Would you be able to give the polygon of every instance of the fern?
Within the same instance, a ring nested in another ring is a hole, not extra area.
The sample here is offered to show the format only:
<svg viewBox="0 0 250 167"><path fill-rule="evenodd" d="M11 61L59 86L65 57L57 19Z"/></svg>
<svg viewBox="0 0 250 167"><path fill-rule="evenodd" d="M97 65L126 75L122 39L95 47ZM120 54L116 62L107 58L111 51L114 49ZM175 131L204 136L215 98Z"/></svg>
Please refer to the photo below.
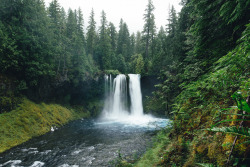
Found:
<svg viewBox="0 0 250 167"><path fill-rule="evenodd" d="M214 127L210 129L207 129L207 130L215 132L219 132L228 133L236 135L238 135L248 138L250 138L250 130L249 128L241 127L231 126L233 127L225 127L217 128L219 127Z"/></svg>
<svg viewBox="0 0 250 167"><path fill-rule="evenodd" d="M246 113L250 113L250 108L246 101L245 101L240 93L241 92L236 92L238 93L234 93L232 96L232 97L237 103L237 105L239 109L248 112Z"/></svg>
<svg viewBox="0 0 250 167"><path fill-rule="evenodd" d="M203 167L216 167L212 164L206 163L197 163L197 165L199 165Z"/></svg>

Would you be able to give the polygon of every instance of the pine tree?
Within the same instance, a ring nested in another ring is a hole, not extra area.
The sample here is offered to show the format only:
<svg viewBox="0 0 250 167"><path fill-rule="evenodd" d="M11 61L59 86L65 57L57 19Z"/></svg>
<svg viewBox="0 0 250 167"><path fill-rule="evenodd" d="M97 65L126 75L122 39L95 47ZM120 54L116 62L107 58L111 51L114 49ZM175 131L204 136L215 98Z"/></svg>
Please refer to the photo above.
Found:
<svg viewBox="0 0 250 167"><path fill-rule="evenodd" d="M82 12L81 8L78 8L77 15L77 28L78 34L79 34L81 39L82 39L84 45L84 49L86 45L85 41L84 30L83 26L84 28L84 21Z"/></svg>
<svg viewBox="0 0 250 167"><path fill-rule="evenodd" d="M141 32L139 31L137 31L135 39L135 53L137 54L141 53L142 55L143 50L142 41Z"/></svg>
<svg viewBox="0 0 250 167"><path fill-rule="evenodd" d="M131 57L130 50L131 49L130 44L130 35L128 27L126 23L124 21L122 31L122 55L124 56L125 60L125 61L129 61L130 57Z"/></svg>
<svg viewBox="0 0 250 167"><path fill-rule="evenodd" d="M108 29L107 24L106 13L103 11L102 10L101 17L101 25L99 31L99 38L100 36L99 43L99 53L98 51L99 62L101 69L105 69L107 70L112 68L111 54L112 54L111 50L112 48L111 44L111 40L108 34Z"/></svg>
<svg viewBox="0 0 250 167"><path fill-rule="evenodd" d="M130 47L130 53L128 54L133 55L135 54L135 44L136 46L135 39L135 35L133 32L132 35L130 37L130 44L131 42Z"/></svg>
<svg viewBox="0 0 250 167"><path fill-rule="evenodd" d="M120 28L118 33L117 46L117 52L115 53L119 54L123 55L123 56L125 60L125 61L129 61L130 57L131 57L130 50L130 36L127 24L121 19L120 22L119 28Z"/></svg>
<svg viewBox="0 0 250 167"><path fill-rule="evenodd" d="M92 9L89 19L89 23L88 21L89 24L87 28L87 44L86 42L87 48L86 47L87 51L87 54L92 54L90 55L94 56L95 61L97 61L97 59L94 54L94 45L95 45L94 43L96 39L96 23L94 19L94 10Z"/></svg>
<svg viewBox="0 0 250 167"><path fill-rule="evenodd" d="M17 77L17 78L26 82L28 87L38 88L43 85L41 81L45 82L54 75L53 68L53 56L50 51L53 46L51 44L51 36L52 32L49 28L49 19L47 15L43 1L37 0L28 0L24 1L1 1L0 6L1 10L0 19L5 28L4 32L4 36L9 38L6 42L10 44L11 49L14 54L18 53L18 57L12 57L13 59L8 63L12 64L18 62L18 68L9 68L10 72ZM10 50L6 48L2 51L1 58L7 60L8 53Z"/></svg>
<svg viewBox="0 0 250 167"><path fill-rule="evenodd" d="M113 23L111 22L109 23L108 34L111 40L112 50L112 52L115 52L116 51L117 43L117 34L116 29Z"/></svg>
<svg viewBox="0 0 250 167"><path fill-rule="evenodd" d="M53 53L55 56L55 63L57 63L57 75L59 75L60 71L62 58L62 54L61 51L64 46L61 45L63 45L62 34L62 22L60 6L57 0L53 0L49 5L48 11L48 15L51 21L50 28L53 32L53 37L52 42L55 47L55 49L53 52Z"/></svg>
<svg viewBox="0 0 250 167"><path fill-rule="evenodd" d="M151 59L152 57L152 55L149 55L150 48L151 48L154 36L156 31L155 29L156 29L154 20L154 16L153 12L155 8L153 4L152 0L148 0L147 8L145 9L144 20L145 22L142 33L142 38L145 44L145 56L143 56L147 59Z"/></svg>
<svg viewBox="0 0 250 167"><path fill-rule="evenodd" d="M118 54L122 54L122 46L124 41L123 40L123 26L124 22L123 24L123 19L121 19L119 25L119 29L117 43L117 49L116 53Z"/></svg>
<svg viewBox="0 0 250 167"><path fill-rule="evenodd" d="M155 39L155 51L154 56L152 61L153 65L154 68L152 69L154 74L159 74L160 71L165 69L166 67L165 68L166 61L165 63L166 59L166 51L165 47L166 37L166 33L163 27L161 25L161 27Z"/></svg>

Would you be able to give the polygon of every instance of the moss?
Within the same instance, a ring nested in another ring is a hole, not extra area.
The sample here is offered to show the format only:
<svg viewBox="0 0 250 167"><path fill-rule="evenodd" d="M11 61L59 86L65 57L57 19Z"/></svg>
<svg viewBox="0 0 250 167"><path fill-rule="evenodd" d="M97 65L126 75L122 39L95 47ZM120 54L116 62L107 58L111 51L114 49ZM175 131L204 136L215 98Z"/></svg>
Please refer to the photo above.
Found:
<svg viewBox="0 0 250 167"><path fill-rule="evenodd" d="M200 145L196 148L196 151L200 154L205 153L203 152L207 149L207 145L202 145L204 144Z"/></svg>
<svg viewBox="0 0 250 167"><path fill-rule="evenodd" d="M1 132L0 141L0 153L22 143L32 138L33 137L42 135L50 131L51 126L56 126L58 127L63 125L72 120L84 117L88 117L90 116L89 112L81 112L66 108L56 104L44 104L46 103L37 104L27 99L23 99L17 108L8 113L0 114L0 134Z"/></svg>

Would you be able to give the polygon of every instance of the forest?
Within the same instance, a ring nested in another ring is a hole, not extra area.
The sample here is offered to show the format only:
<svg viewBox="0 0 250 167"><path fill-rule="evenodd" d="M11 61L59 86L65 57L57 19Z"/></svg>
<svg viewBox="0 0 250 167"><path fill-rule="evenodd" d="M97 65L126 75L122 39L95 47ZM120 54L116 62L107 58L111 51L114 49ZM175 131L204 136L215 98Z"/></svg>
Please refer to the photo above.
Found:
<svg viewBox="0 0 250 167"><path fill-rule="evenodd" d="M7 129L17 124L12 119L22 110L30 110L29 106L39 113L39 118L30 121L29 112L17 125L29 131L28 124L44 118L54 119L58 126L67 123L66 119L71 120L86 117L96 117L100 114L104 89L102 78L106 73L114 76L118 74L140 74L142 78L153 77L157 78L157 83L154 87L154 91L144 98L143 102L144 112L168 117L172 121L171 128L164 128L157 136L152 148L135 161L126 160L120 156L115 166L205 166L209 167L218 166L247 166L250 162L250 122L249 118L250 108L250 21L250 0L244 0L181 0L182 9L178 14L173 5L168 12L167 26L156 29L153 0L149 0L143 16L144 22L143 29L131 34L125 20L120 19L119 28L107 19L105 11L101 12L100 24L98 28L93 8L87 20L83 20L83 13L81 7L76 10L62 8L57 0L52 0L47 8L43 0L0 0L0 129L0 145L8 143L0 149L0 153L35 136L39 136L48 132L53 123L49 121L41 124L42 132L36 133L26 137L20 142L12 141L14 135ZM59 112L53 116L49 115L42 115L52 108Z"/></svg>

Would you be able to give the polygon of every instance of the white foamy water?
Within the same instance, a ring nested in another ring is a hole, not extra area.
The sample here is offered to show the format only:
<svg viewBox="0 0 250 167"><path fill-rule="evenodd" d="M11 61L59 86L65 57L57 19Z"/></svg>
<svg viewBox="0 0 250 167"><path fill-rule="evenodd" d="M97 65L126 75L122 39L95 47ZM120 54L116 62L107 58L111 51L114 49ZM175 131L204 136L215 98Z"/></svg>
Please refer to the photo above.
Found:
<svg viewBox="0 0 250 167"><path fill-rule="evenodd" d="M161 119L153 117L154 116L144 114L143 111L142 97L140 80L141 78L140 74L128 74L129 80L129 84L127 81L127 77L123 74L118 74L113 80L111 75L105 75L105 103L101 118L99 123L111 123L113 122L120 123L131 126L149 126L149 124L154 124L152 123L161 121Z"/></svg>
<svg viewBox="0 0 250 167"><path fill-rule="evenodd" d="M11 160L7 162L2 165L0 163L0 167L7 166L5 165L10 165L11 167L15 167L16 166L22 162L21 160Z"/></svg>
<svg viewBox="0 0 250 167"><path fill-rule="evenodd" d="M79 167L79 165L74 165L65 164L58 166L59 167Z"/></svg>
<svg viewBox="0 0 250 167"><path fill-rule="evenodd" d="M142 98L141 87L140 80L141 76L138 74L128 74L129 78L129 90L131 102L131 115L139 118L143 116L143 111Z"/></svg>
<svg viewBox="0 0 250 167"><path fill-rule="evenodd" d="M137 117L129 115L126 117L118 119L101 119L95 124L113 124L117 123L121 124L125 127L143 127L153 129L157 129L167 127L165 126L169 125L170 121L169 119L155 118L154 117L150 115L146 115L144 114L143 116Z"/></svg>
<svg viewBox="0 0 250 167"><path fill-rule="evenodd" d="M29 167L40 167L44 166L45 163L44 162L36 161Z"/></svg>

